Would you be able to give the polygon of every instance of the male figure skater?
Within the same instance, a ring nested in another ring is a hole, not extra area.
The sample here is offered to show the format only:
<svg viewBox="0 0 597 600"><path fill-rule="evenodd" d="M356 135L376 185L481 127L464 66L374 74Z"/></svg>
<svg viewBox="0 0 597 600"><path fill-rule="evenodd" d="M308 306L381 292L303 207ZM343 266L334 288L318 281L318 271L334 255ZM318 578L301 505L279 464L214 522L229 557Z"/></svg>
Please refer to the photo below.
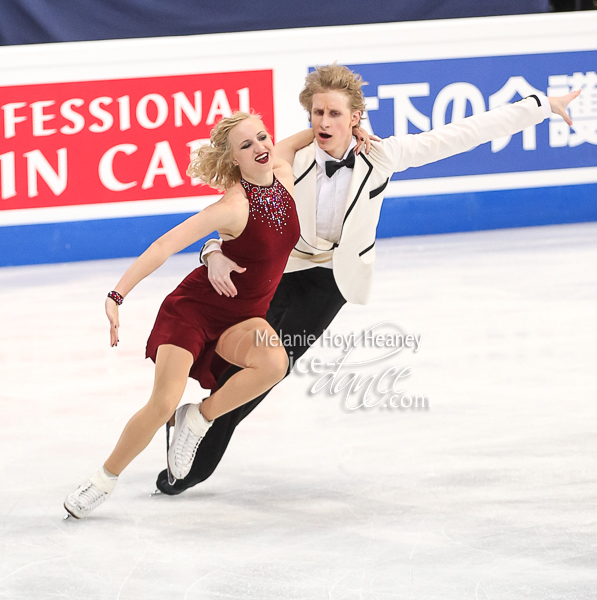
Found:
<svg viewBox="0 0 597 600"><path fill-rule="evenodd" d="M353 127L359 123L365 107L361 77L345 67L334 64L318 68L307 76L299 101L309 114L314 133L315 141L295 154L293 165L295 191L294 196L301 227L301 237L290 257L284 274L270 305L267 320L283 339L300 340L299 344L286 346L287 352L294 362L307 351L310 341L319 339L346 301L364 305L368 300L372 283L376 231L385 189L393 173L434 162L465 151L496 138L513 134L543 121L553 111L572 124L564 108L581 92L575 92L559 98L532 97L421 134L387 138L372 144L369 154L354 155ZM166 494L175 495L205 480L213 473L224 453L235 427L266 397L267 393L218 418L199 445L190 473L186 478L169 485L166 469L157 476L157 489ZM227 259L215 243L202 251L210 279L216 290L225 295L235 295L236 290L229 274L234 271L233 277L249 277L242 267ZM232 366L222 377L220 385L238 369Z"/></svg>

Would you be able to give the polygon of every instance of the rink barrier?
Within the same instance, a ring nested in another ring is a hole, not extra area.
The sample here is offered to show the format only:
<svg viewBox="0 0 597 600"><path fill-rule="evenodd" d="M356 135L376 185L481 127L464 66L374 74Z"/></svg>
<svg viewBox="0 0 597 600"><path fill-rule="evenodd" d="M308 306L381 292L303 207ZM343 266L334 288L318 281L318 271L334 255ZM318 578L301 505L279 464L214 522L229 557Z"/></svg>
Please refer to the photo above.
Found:
<svg viewBox="0 0 597 600"><path fill-rule="evenodd" d="M10 266L67 262L132 257L137 256L147 249L152 242L191 215L187 214L176 214L100 220L25 225L0 228L0 266ZM185 249L184 252L199 252L204 242L215 235L211 234Z"/></svg>
<svg viewBox="0 0 597 600"><path fill-rule="evenodd" d="M581 86L588 103L575 109L573 130L555 117L520 134L483 145L467 153L393 175L387 188L378 231L378 237L417 235L597 220L597 103L589 101L597 95L597 13L553 14L289 30L150 39L103 41L0 48L0 266L138 256L156 237L215 200L214 191L189 180L185 175L190 150L206 140L216 119L234 110L251 108L263 115L264 122L277 140L309 126L298 99L305 74L316 65L337 62L348 65L364 77L368 117L363 123L382 137L416 133L538 93L557 95Z"/></svg>
<svg viewBox="0 0 597 600"><path fill-rule="evenodd" d="M420 197L385 199L376 235L380 238L462 232L597 221L597 184L478 192Z"/></svg>
<svg viewBox="0 0 597 600"><path fill-rule="evenodd" d="M597 221L597 184L480 192L415 197L385 198L377 233L378 238L410 236L584 222ZM118 258L138 256L158 237L192 215L178 214L127 218L26 225L0 228L0 266L9 266ZM198 252L203 244L213 233L182 252Z"/></svg>

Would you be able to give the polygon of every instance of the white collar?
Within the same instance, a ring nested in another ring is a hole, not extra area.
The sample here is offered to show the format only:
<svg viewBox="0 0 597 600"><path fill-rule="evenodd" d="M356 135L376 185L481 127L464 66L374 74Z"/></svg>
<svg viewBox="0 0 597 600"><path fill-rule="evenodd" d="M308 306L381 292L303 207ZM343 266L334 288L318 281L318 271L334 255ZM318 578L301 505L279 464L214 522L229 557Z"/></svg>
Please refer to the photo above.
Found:
<svg viewBox="0 0 597 600"><path fill-rule="evenodd" d="M351 142L342 159L337 159L332 156L320 148L315 138L314 143L315 141L316 161L320 167L325 169L325 162L330 160L339 162L341 160L345 160L351 150L355 147L357 143L354 135L351 139Z"/></svg>

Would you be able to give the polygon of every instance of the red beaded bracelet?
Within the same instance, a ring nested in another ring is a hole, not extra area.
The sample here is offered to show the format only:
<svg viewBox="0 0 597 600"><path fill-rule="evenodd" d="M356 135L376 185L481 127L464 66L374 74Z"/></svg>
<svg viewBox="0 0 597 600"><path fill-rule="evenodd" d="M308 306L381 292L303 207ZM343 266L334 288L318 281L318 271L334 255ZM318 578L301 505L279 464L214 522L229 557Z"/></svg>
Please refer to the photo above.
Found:
<svg viewBox="0 0 597 600"><path fill-rule="evenodd" d="M113 300L116 304L120 306L123 302L124 298L121 294L115 291L110 291L112 292L109 292L107 297Z"/></svg>

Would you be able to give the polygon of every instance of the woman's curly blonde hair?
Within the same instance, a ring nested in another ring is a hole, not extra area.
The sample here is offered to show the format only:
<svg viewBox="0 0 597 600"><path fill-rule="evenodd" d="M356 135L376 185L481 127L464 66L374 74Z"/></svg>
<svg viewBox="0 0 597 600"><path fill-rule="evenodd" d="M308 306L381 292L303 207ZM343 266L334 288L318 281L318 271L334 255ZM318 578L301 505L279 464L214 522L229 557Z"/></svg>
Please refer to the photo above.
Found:
<svg viewBox="0 0 597 600"><path fill-rule="evenodd" d="M187 175L197 179L219 190L227 190L242 179L239 167L233 163L232 152L232 147L228 139L229 132L242 121L252 117L261 118L259 114L253 114L237 111L229 117L221 119L217 125L212 129L210 136L210 144L202 145L191 153L191 161L187 170Z"/></svg>
<svg viewBox="0 0 597 600"><path fill-rule="evenodd" d="M336 90L344 93L348 97L351 114L360 110L362 115L366 109L365 99L361 87L366 84L361 76L344 66L333 63L332 65L322 66L317 66L305 79L305 85L299 96L299 102L307 112L311 115L313 104L313 95L319 93L325 93L329 91Z"/></svg>

